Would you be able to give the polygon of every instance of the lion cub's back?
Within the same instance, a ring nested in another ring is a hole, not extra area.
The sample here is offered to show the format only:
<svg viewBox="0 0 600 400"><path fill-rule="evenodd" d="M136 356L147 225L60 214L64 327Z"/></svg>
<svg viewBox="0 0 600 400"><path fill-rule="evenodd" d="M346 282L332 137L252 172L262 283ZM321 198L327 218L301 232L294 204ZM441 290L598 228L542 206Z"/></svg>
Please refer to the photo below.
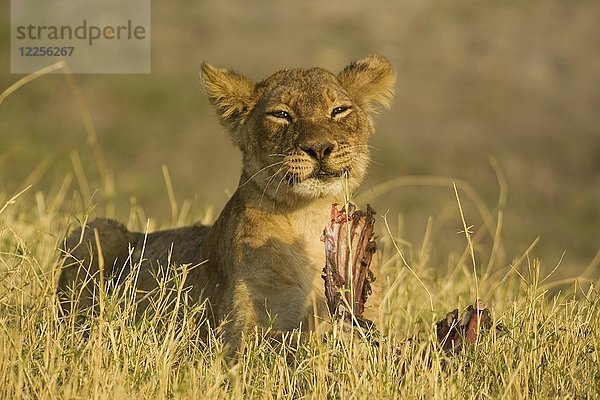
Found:
<svg viewBox="0 0 600 400"><path fill-rule="evenodd" d="M101 260L103 265L105 280L117 286L132 272L131 268L137 265L140 271L136 273L137 289L147 292L157 287L157 280L161 275L172 276L168 271L172 265L178 266L186 263L192 267L201 264L204 260L201 249L203 240L210 228L201 224L149 233L128 231L124 225L114 220L100 218L88 223L85 227L74 230L68 237L63 248L64 261L58 284L57 291L64 312L69 313L75 309L88 308L95 303L94 295L97 291ZM201 277L194 273L196 280Z"/></svg>
<svg viewBox="0 0 600 400"><path fill-rule="evenodd" d="M143 258L149 260L152 264L157 263L163 266L189 264L192 266L199 264L204 261L201 251L203 240L210 227L203 225L197 224L195 225L153 232L146 234L139 232L132 233L136 236L136 248L134 252L134 257L143 251Z"/></svg>

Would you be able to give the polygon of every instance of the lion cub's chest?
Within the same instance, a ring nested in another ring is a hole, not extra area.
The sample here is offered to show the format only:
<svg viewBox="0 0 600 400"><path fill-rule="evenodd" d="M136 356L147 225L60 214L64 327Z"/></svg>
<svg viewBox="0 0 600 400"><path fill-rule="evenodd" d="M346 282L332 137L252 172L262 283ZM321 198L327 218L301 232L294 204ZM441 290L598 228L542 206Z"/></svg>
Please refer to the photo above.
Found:
<svg viewBox="0 0 600 400"><path fill-rule="evenodd" d="M269 315L278 315L274 328L282 330L295 329L299 326L310 327L315 314L323 316L327 314L323 281L321 277L325 259L324 245L320 238L329 217L331 204L328 200L323 204L293 212L274 214L267 214L260 210L246 209L243 219L239 220L236 250L232 266L232 284L244 292L249 292L257 309L262 310L266 307ZM268 324L267 318L258 317L262 324Z"/></svg>
<svg viewBox="0 0 600 400"><path fill-rule="evenodd" d="M324 286L322 278L322 272L325 262L325 248L321 238L325 226L328 220L330 212L329 208L331 204L329 202L322 206L311 210L306 210L290 217L290 222L295 233L298 239L297 243L302 243L301 247L297 250L302 252L308 261L308 265L296 266L306 270L306 280L304 283L304 287L307 292L307 310L311 317L314 311L324 315L326 307L324 292Z"/></svg>
<svg viewBox="0 0 600 400"><path fill-rule="evenodd" d="M303 243L303 250L312 262L318 263L322 269L325 259L324 246L321 237L329 215L329 209L326 213L320 210L306 210L290 215L289 221L293 231L297 238L298 243Z"/></svg>

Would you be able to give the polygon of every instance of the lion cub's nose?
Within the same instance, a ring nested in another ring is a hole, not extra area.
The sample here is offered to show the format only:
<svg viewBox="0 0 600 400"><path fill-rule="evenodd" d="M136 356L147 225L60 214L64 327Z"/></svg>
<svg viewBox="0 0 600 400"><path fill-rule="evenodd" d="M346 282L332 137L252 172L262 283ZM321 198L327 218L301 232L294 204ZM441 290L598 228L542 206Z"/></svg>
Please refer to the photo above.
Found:
<svg viewBox="0 0 600 400"><path fill-rule="evenodd" d="M334 144L327 141L321 142L310 142L300 146L300 149L306 153L311 157L318 161L322 161L330 155L334 149Z"/></svg>

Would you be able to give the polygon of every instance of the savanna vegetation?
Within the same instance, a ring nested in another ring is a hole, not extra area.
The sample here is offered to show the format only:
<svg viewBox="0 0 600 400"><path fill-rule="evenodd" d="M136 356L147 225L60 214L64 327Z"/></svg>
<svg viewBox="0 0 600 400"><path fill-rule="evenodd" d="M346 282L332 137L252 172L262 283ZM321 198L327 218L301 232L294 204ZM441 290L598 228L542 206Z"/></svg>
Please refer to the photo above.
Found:
<svg viewBox="0 0 600 400"><path fill-rule="evenodd" d="M379 7L373 2L354 1L316 6L302 3L283 9L264 2L253 8L239 2L195 5L187 2L153 3L153 73L139 76L97 76L45 75L38 78L10 75L7 56L0 62L0 193L0 398L355 398L597 398L600 394L600 312L598 286L600 258L600 145L598 101L600 93L599 4L590 1L568 2L400 2ZM117 217L133 229L150 230L201 221L211 223L236 183L239 161L200 90L196 75L202 60L247 71L256 79L282 67L321 65L332 70L374 51L390 57L399 77L394 107L378 118L371 175L355 199L360 206L369 201L376 209L381 261L390 276L382 344L376 348L348 337L275 348L253 336L247 337L237 364L227 365L218 328L208 338L201 335L203 306L183 303L176 315L168 307L138 322L109 295L103 297L103 313L83 327L59 322L54 290L60 267L59 248L69 229L95 216ZM433 324L449 310L470 304L479 296L490 304L494 321L502 324L508 332L501 336L492 331L456 357L437 349ZM8 54L9 9L6 1L0 5L0 52Z"/></svg>

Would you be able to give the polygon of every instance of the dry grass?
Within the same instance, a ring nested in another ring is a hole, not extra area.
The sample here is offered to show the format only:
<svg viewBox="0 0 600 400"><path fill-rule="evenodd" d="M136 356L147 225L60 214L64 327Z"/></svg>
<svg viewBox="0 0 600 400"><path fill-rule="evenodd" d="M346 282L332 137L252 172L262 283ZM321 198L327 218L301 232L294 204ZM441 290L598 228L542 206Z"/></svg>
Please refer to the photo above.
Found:
<svg viewBox="0 0 600 400"><path fill-rule="evenodd" d="M389 233L381 239L389 295L382 309L386 338L378 349L345 337L323 343L318 337L300 347L284 345L275 349L255 335L247 336L237 364L225 364L223 344L216 329L208 337L201 335L202 307L185 303L183 294L177 311L158 305L156 313L136 322L131 308L119 307L109 288L105 291L101 315L83 327L59 321L54 291L59 267L58 247L74 217L72 205L65 200L72 189L68 179L47 196L30 190L13 197L2 192L0 218L0 352L0 398L80 398L115 399L136 397L157 398L538 398L594 398L600 395L600 326L600 296L595 285L586 285L585 291L576 281L567 292L550 295L537 261L527 259L507 270L493 264L487 274L477 264L473 265L468 244L464 247L468 256L450 262L447 269L432 270L425 261L427 254L403 255L409 244ZM493 317L507 326L509 333L502 338L490 333L458 357L448 358L436 349L432 322L457 305L463 305L475 298L477 291L493 305ZM409 336L417 339L398 353L398 341ZM83 208L74 214L80 218L87 212Z"/></svg>
<svg viewBox="0 0 600 400"><path fill-rule="evenodd" d="M215 218L211 210L194 209L192 201L177 202L169 168L162 167L167 200L157 199L156 190L148 189L157 204L166 204L171 216L151 221L129 192L119 192L117 182L132 182L108 168L85 97L73 77L68 76L60 96L74 99L73 114L82 121L91 154L84 158L72 151L69 168L60 169L61 178L45 185L39 184L55 161L41 157L27 177L0 186L0 398L80 399L163 398L592 398L600 397L600 282L586 277L598 269L600 254L595 257L584 272L575 277L559 265L542 265L530 255L538 240L534 240L523 253L506 255L504 240L507 184L499 164L492 162L500 190L493 210L468 181L436 176L403 176L375 185L362 195L362 202L400 188L445 188L442 220L450 220L463 245L457 250L446 251L445 236L435 235L437 219L428 219L418 244L401 217L379 219L381 259L387 293L381 309L385 338L377 349L342 336L324 343L319 337L301 346L284 345L275 349L255 335L246 336L238 362L229 366L224 360L224 347L217 328L202 336L202 306L186 303L184 294L180 292L178 310L158 305L154 314L135 322L132 308L117 306L120 302L105 288L100 316L88 320L86 327L59 321L54 291L60 264L58 249L69 228L94 215L113 216L125 213L128 227L141 230L163 226L178 226L200 219L208 222ZM448 358L436 349L432 323L451 309L467 305L479 296L491 303L493 318L509 329L503 338L490 333L458 357ZM17 168L11 151L0 154L0 165ZM35 78L31 76L0 96L3 107L8 96ZM399 352L402 339L416 338ZM173 159L178 171L190 166ZM503 103L502 93L493 92L497 103ZM556 283L552 278L560 273L565 279ZM0 112L19 111L18 105ZM89 178L91 164L97 178ZM24 190L7 190L20 185ZM426 23L430 16L420 13ZM408 97L399 102L406 107ZM444 18L445 12L431 18ZM451 193L454 180L456 197Z"/></svg>
<svg viewBox="0 0 600 400"><path fill-rule="evenodd" d="M377 117L377 132L372 141L374 162L363 190L400 176L445 176L470 183L487 204L496 204L498 186L488 160L495 156L505 173L510 189L505 216L504 243L509 255L522 253L537 236L541 237L532 253L550 270L566 250L560 275L565 278L583 271L599 250L598 229L600 222L600 106L600 51L598 47L600 2L551 0L537 1L508 0L498 3L464 0L389 1L297 2L274 8L270 2L248 3L242 0L217 3L156 2L152 4L152 75L77 75L78 95L61 75L46 76L27 85L0 105L0 190L14 194L25 181L46 192L71 169L75 150L87 171L91 193L98 187L96 215L127 219L131 204L140 204L149 215L167 226L171 216L163 183L162 164L168 165L177 196L195 201L194 211L209 204L220 210L238 179L240 157L221 128L200 87L198 72L202 61L238 70L258 81L280 68L321 66L336 72L350 61L374 52L388 56L399 76L392 110ZM404 219L404 238L421 243L426 218L434 216L429 233L436 246L429 254L436 264L444 264L446 255L463 245L453 222L458 215L449 178L441 187L405 185L373 200L377 210L389 210L390 223L396 228L399 213ZM93 167L98 156L88 145L90 116L105 150L105 159L116 173L113 182ZM9 1L0 3L0 53L9 54ZM20 77L8 74L9 56L0 59L0 88L6 88ZM471 224L480 225L477 213L466 212ZM83 97L92 112L83 114L79 105ZM112 182L112 193L103 189Z"/></svg>

